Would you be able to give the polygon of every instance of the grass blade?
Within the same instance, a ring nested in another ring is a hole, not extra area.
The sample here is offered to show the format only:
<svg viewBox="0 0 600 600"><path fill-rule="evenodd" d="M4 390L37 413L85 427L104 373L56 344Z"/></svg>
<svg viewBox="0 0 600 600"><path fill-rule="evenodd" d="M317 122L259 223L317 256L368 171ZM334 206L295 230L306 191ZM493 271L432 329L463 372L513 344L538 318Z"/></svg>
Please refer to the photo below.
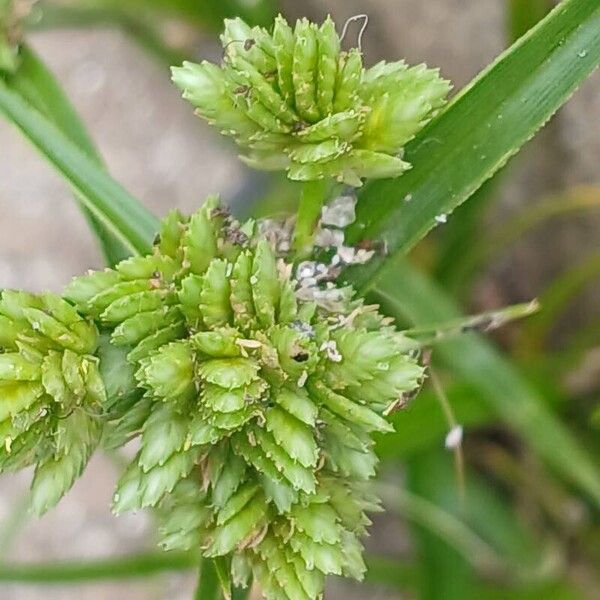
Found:
<svg viewBox="0 0 600 600"><path fill-rule="evenodd" d="M460 292L460 284L457 280L463 261L468 259L479 234L483 213L497 198L499 189L504 183L512 160L507 165L497 172L474 193L467 203L460 206L455 216L444 230L442 235L438 262L436 266L436 279L440 281L456 295ZM553 0L506 0L506 32L509 43L513 43L541 20L553 7Z"/></svg>
<svg viewBox="0 0 600 600"><path fill-rule="evenodd" d="M69 584L75 584L85 582L115 581L139 578L145 578L165 572L185 571L193 569L198 564L199 556L194 552L170 552L159 551L137 554L95 559L88 561L63 561L34 563L0 564L0 582L19 582L31 584L48 584L52 583Z"/></svg>
<svg viewBox="0 0 600 600"><path fill-rule="evenodd" d="M564 477L577 485L600 505L600 468L559 421L553 416L544 400L514 368L494 348L489 342L473 334L466 334L460 337L438 343L435 351L451 371L479 392L482 400L488 403L503 420L519 433L544 460ZM388 276L377 282L374 296L382 301L389 314L407 319L417 325L430 322L457 318L459 311L452 301L442 290L403 260L398 260L387 271Z"/></svg>
<svg viewBox="0 0 600 600"><path fill-rule="evenodd" d="M197 589L194 596L194 600L221 600L222 596L219 580L219 576L216 564L213 560L209 559L203 558L200 564Z"/></svg>
<svg viewBox="0 0 600 600"><path fill-rule="evenodd" d="M7 86L17 93L34 108L43 114L75 144L93 160L99 165L102 165L102 159L73 107L61 89L54 77L34 52L28 46L22 46L20 51L21 63L16 73L7 77ZM109 265L115 264L130 254L125 245L116 237L84 206L83 211L87 221L99 242L106 261Z"/></svg>
<svg viewBox="0 0 600 600"><path fill-rule="evenodd" d="M411 522L422 573L419 584L418 597L423 600L464 600L476 597L475 582L475 567L489 570L500 561L492 549L469 528L459 517L461 510L451 457L439 449L432 449L413 458L408 465L408 484L410 491L394 490L396 497L394 503L401 514ZM389 501L393 498L390 488ZM382 494L385 503L387 494Z"/></svg>
<svg viewBox="0 0 600 600"><path fill-rule="evenodd" d="M76 191L85 205L102 225L124 243L130 252L141 254L149 252L155 234L158 228L158 220L99 166L96 161L80 148L41 113L33 108L21 95L10 89L4 81L0 81L0 112L13 122Z"/></svg>
<svg viewBox="0 0 600 600"><path fill-rule="evenodd" d="M445 111L428 125L406 148L405 159L413 165L412 169L396 180L382 180L368 183L360 194L356 222L349 231L349 242L354 243L361 239L384 240L390 255L405 252L470 196L518 151L569 97L600 61L600 5L597 0L565 0L546 17L505 52L456 97ZM369 289L374 275L385 265L385 257L380 257L364 267L355 267L349 271L349 278L360 289Z"/></svg>
<svg viewBox="0 0 600 600"><path fill-rule="evenodd" d="M462 317L436 324L430 324L426 326L409 329L403 332L422 346L434 344L440 340L473 331L488 332L504 326L509 322L529 316L538 312L540 307L537 300L526 303L511 305L504 308L475 315Z"/></svg>

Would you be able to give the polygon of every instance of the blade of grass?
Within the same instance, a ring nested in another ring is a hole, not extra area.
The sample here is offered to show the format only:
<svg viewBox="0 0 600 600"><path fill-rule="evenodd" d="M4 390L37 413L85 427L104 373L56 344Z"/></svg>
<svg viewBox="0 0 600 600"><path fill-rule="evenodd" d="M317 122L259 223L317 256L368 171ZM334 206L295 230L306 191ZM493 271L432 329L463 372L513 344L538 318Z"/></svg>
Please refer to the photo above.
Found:
<svg viewBox="0 0 600 600"><path fill-rule="evenodd" d="M405 330L403 333L421 345L432 345L443 339L472 331L489 332L501 327L514 320L522 319L538 312L541 307L536 299L531 302L511 305L501 309L463 317L440 323Z"/></svg>
<svg viewBox="0 0 600 600"><path fill-rule="evenodd" d="M194 600L221 600L222 598L221 589L217 569L214 561L210 559L202 559L200 564L198 578L198 583L194 597Z"/></svg>
<svg viewBox="0 0 600 600"><path fill-rule="evenodd" d="M414 167L398 179L369 182L361 191L357 208L357 219L348 232L349 243L357 243L360 239L383 240L390 256L407 251L440 221L466 200L510 158L544 124L600 62L600 4L595 0L564 0L550 14L512 46L460 93L453 100L447 109L427 126L406 148L404 157ZM364 267L353 267L348 272L349 278L359 289L366 290L372 285L373 278L386 262L386 257L379 257Z"/></svg>
<svg viewBox="0 0 600 600"><path fill-rule="evenodd" d="M564 566L559 547L547 539L539 540L521 524L510 502L474 472L468 472L465 501L461 501L451 467L451 455L441 448L423 453L409 462L409 476L408 481L411 491L405 491L389 484L381 484L379 491L391 510L395 510L436 538L437 544L441 540L482 575L501 578L506 585L520 585L538 583L558 576ZM426 582L434 587L437 582Z"/></svg>
<svg viewBox="0 0 600 600"><path fill-rule="evenodd" d="M500 560L493 550L459 519L460 507L451 456L439 449L432 449L413 458L408 464L408 492L401 492L394 503L397 508L412 524L412 530L422 571L417 596L422 600L438 600L442 598L449 600L476 600L475 569L493 570Z"/></svg>
<svg viewBox="0 0 600 600"><path fill-rule="evenodd" d="M198 565L199 557L196 552L164 552L160 551L113 557L88 561L59 561L55 562L22 564L0 563L0 582L21 582L33 584L59 583L64 584L74 584L85 582L134 579L146 577L170 571L185 571L194 569Z"/></svg>
<svg viewBox="0 0 600 600"><path fill-rule="evenodd" d="M63 92L55 78L39 58L28 46L24 45L20 50L21 64L16 73L6 77L7 86L18 94L34 108L43 114L91 159L95 161L98 165L102 165L102 160L93 142L87 133L77 113ZM95 217L88 209L82 206L83 212L89 225L99 242L106 261L110 266L127 257L130 253L122 242L103 226L102 222Z"/></svg>
<svg viewBox="0 0 600 600"><path fill-rule="evenodd" d="M448 225L441 233L439 257L435 270L436 278L440 281L456 295L463 290L459 277L463 261L468 260L478 237L484 212L495 200L513 161L510 162L489 179L473 194L468 203L461 205ZM553 5L552 0L506 0L506 36L509 43L513 43L530 29L550 11Z"/></svg>
<svg viewBox="0 0 600 600"><path fill-rule="evenodd" d="M488 206L494 202L505 179L505 174L509 167L510 163L500 170L488 180L464 203L457 208L452 218L446 227L437 230L439 243L436 263L433 271L436 280L452 291L454 295L459 296L459 292L465 292L457 281L459 278L463 262L468 260L474 246L477 242L481 229L481 223Z"/></svg>
<svg viewBox="0 0 600 600"><path fill-rule="evenodd" d="M577 485L600 505L600 470L598 464L590 457L569 432L553 415L545 402L512 365L499 354L490 343L474 334L466 334L462 337L438 343L435 352L449 369L476 390L495 412L501 418L523 437L534 450L552 467L564 477ZM380 300L389 314L408 319L417 325L426 322L456 318L459 313L458 309L444 291L402 259L390 266L376 284L373 296Z"/></svg>
<svg viewBox="0 0 600 600"><path fill-rule="evenodd" d="M40 112L36 110L19 94L9 88L5 82L0 81L0 110L12 123L16 125L50 163L77 192L86 206L103 226L123 242L132 253L144 254L150 251L153 238L158 228L158 220L122 187L116 182L92 159Z"/></svg>

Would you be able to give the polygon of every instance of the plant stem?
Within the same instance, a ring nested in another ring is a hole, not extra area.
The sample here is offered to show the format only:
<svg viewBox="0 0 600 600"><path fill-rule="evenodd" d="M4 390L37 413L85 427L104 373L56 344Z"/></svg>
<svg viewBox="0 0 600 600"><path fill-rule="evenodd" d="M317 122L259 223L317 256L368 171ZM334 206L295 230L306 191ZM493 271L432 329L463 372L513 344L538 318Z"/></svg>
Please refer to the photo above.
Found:
<svg viewBox="0 0 600 600"><path fill-rule="evenodd" d="M320 216L322 207L326 199L329 188L329 182L325 180L318 180L314 181L309 181L304 183L297 215L297 219L294 240L294 250L298 259L307 256L311 252L314 240L316 226Z"/></svg>
<svg viewBox="0 0 600 600"><path fill-rule="evenodd" d="M194 597L194 600L220 600L221 598L219 580L216 566L213 560L204 558L200 562L198 573L198 582Z"/></svg>
<svg viewBox="0 0 600 600"><path fill-rule="evenodd" d="M198 564L198 554L194 552L159 552L149 552L119 557L120 556L83 562L77 561L64 561L23 564L0 564L0 582L52 583L59 583L64 584L73 583L140 578L157 574L168 571L182 571L192 569Z"/></svg>

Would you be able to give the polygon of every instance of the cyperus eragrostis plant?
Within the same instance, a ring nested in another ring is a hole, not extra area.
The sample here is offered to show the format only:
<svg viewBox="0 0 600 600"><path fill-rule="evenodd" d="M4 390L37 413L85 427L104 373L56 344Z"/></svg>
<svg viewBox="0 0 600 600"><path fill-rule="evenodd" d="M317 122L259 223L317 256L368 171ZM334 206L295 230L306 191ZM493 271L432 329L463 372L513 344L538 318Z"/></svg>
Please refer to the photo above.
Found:
<svg viewBox="0 0 600 600"><path fill-rule="evenodd" d="M416 343L395 329L391 321L335 280L342 265L366 262L374 251L343 246L343 227L353 220L355 200L339 197L325 209L323 222L338 228L314 230L330 188L329 180L360 187L363 179L397 176L410 166L401 159L402 147L439 109L450 86L431 69L382 62L365 70L359 49L344 50L330 17L320 27L301 19L293 29L279 16L272 34L236 19L225 22L223 66L205 63L174 68L174 79L201 114L244 148L246 162L261 168L285 169L291 179L307 181L296 224L249 220L241 225L212 197L189 219L174 211L164 220L151 254L123 260L113 268L74 279L61 297L5 291L0 302L0 411L3 440L0 465L4 470L35 464L34 506L40 513L56 503L82 471L97 444L116 449L139 437L139 451L121 478L114 496L115 512L154 506L161 519L162 545L167 549L200 549L205 557L215 558L236 585L244 586L254 577L266 599L320 599L328 573L362 578L365 570L360 539L369 523L367 514L380 506L369 484L377 465L371 433L392 430L385 417L419 389L424 375ZM331 264L310 260L315 242Z"/></svg>
<svg viewBox="0 0 600 600"><path fill-rule="evenodd" d="M112 344L128 347L128 357L144 395L135 407L137 418L130 422L130 411L115 422L125 439L141 434L140 451L118 485L113 504L116 511L159 505L165 507L161 541L167 549L201 547L206 557L231 556L236 579L253 573L267 597L316 598L322 593L324 575L334 573L360 578L364 572L359 539L369 522L364 512L377 508L377 502L366 483L375 473L376 460L370 433L392 429L383 416L403 395L415 391L423 375L410 342L372 307L333 287L312 299L299 299L292 264L277 254L252 220L241 226L223 212L214 198L188 220L173 212L166 220L152 256L128 260L113 269L75 279L65 293L81 313L94 318L112 332Z"/></svg>

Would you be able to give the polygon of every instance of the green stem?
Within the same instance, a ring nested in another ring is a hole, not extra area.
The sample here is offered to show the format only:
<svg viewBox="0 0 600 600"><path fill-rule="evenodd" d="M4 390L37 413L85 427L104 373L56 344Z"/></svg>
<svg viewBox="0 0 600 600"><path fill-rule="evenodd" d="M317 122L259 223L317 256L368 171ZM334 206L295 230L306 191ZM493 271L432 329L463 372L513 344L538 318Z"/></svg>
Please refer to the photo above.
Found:
<svg viewBox="0 0 600 600"><path fill-rule="evenodd" d="M298 258L304 257L310 254L312 249L315 235L316 226L320 216L322 207L327 197L329 186L329 182L325 180L317 180L315 181L309 181L304 183L297 215L296 227L294 241L294 250Z"/></svg>
<svg viewBox="0 0 600 600"><path fill-rule="evenodd" d="M198 583L193 600L221 600L221 597L219 579L216 566L213 560L209 559L203 558L200 563L198 575Z"/></svg>
<svg viewBox="0 0 600 600"><path fill-rule="evenodd" d="M23 564L0 564L0 582L25 582L30 584L59 583L73 583L140 578L170 571L182 571L192 569L198 564L198 554L194 552L147 552L133 555L88 561L84 562L76 561L64 561Z"/></svg>

